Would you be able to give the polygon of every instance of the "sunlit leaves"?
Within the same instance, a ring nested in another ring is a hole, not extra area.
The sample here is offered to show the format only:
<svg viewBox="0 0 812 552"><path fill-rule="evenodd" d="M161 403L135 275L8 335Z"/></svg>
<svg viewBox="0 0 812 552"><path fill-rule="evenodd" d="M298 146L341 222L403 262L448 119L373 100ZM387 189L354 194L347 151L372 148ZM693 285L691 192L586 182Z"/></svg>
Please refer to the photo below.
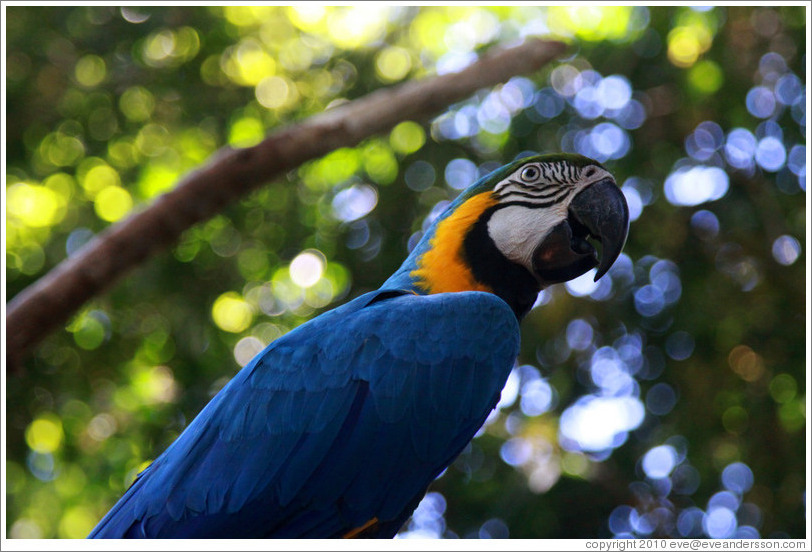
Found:
<svg viewBox="0 0 812 552"><path fill-rule="evenodd" d="M63 167L73 165L85 155L85 147L82 141L77 137L58 131L47 135L40 144L38 152L43 161L57 167Z"/></svg>
<svg viewBox="0 0 812 552"><path fill-rule="evenodd" d="M124 217L131 209L133 205L133 199L129 192L124 188L117 186L109 186L100 191L96 197L94 207L96 214L103 220L109 222L114 222Z"/></svg>
<svg viewBox="0 0 812 552"><path fill-rule="evenodd" d="M385 82L391 82L403 79L411 69L412 65L411 57L409 51L400 47L393 46L382 50L376 55L375 65L377 75Z"/></svg>
<svg viewBox="0 0 812 552"><path fill-rule="evenodd" d="M22 224L31 227L50 227L61 219L60 212L60 202L64 204L64 198L61 202L59 195L47 187L41 185L19 182L9 187L7 191L8 213ZM64 217L64 209L61 214Z"/></svg>
<svg viewBox="0 0 812 552"><path fill-rule="evenodd" d="M638 37L647 24L647 12L643 9L626 6L605 7L601 6L579 6L574 5L566 7L550 7L547 12L547 26L554 34L566 37L573 36L586 41L599 41L603 40L624 41L632 40Z"/></svg>
<svg viewBox="0 0 812 552"><path fill-rule="evenodd" d="M424 144L426 140L426 136L422 126L414 122L409 121L405 121L395 126L392 130L389 137L389 142L393 150L401 154L410 154L419 150Z"/></svg>
<svg viewBox="0 0 812 552"><path fill-rule="evenodd" d="M85 350L92 350L98 348L104 341L108 334L109 318L103 312L96 310L91 310L80 314L67 326L67 330L72 333L76 345Z"/></svg>
<svg viewBox="0 0 812 552"><path fill-rule="evenodd" d="M712 11L704 10L683 9L677 18L678 23L669 33L667 38L668 48L668 58L674 65L684 68L690 67L697 61L699 57L711 47L717 25L716 18Z"/></svg>
<svg viewBox="0 0 812 552"><path fill-rule="evenodd" d="M105 79L107 71L106 65L104 61L101 57L92 54L88 54L77 61L75 68L75 79L83 86L89 88L97 86Z"/></svg>
<svg viewBox="0 0 812 552"><path fill-rule="evenodd" d="M265 135L263 123L258 119L247 114L245 116L239 117L232 121L229 131L228 142L232 145L238 147L249 147L261 142Z"/></svg>
<svg viewBox="0 0 812 552"><path fill-rule="evenodd" d="M141 174L136 184L139 194L141 198L148 199L156 196L171 189L180 175L178 168L157 162L148 164L141 169Z"/></svg>
<svg viewBox="0 0 812 552"><path fill-rule="evenodd" d="M253 308L235 292L226 292L216 299L212 307L212 318L216 325L227 332L238 333L243 331L248 328L252 321L254 316Z"/></svg>
<svg viewBox="0 0 812 552"><path fill-rule="evenodd" d="M239 44L226 50L223 55L221 65L223 72L235 83L246 86L254 86L267 77L274 75L276 67L276 63L259 41L252 39L246 39Z"/></svg>
<svg viewBox="0 0 812 552"><path fill-rule="evenodd" d="M317 190L323 190L348 179L358 171L362 162L362 156L357 150L349 148L339 148L320 159L303 165L299 170L302 180L307 186Z"/></svg>
<svg viewBox="0 0 812 552"><path fill-rule="evenodd" d="M60 418L51 413L43 413L29 425L25 432L25 439L27 444L33 451L41 453L52 453L58 450L62 444L64 437L62 425Z"/></svg>
<svg viewBox="0 0 812 552"><path fill-rule="evenodd" d="M301 253L292 260L289 268L291 280L300 287L305 288L311 287L319 281L323 275L325 262L323 254L316 250L309 250Z"/></svg>
<svg viewBox="0 0 812 552"><path fill-rule="evenodd" d="M140 122L149 120L155 108L155 102L153 94L148 90L141 86L133 86L124 91L119 100L119 110L130 120L136 122Z"/></svg>
<svg viewBox="0 0 812 552"><path fill-rule="evenodd" d="M119 173L101 158L92 157L83 160L77 168L76 175L83 190L86 197L93 200L101 191L110 186L117 187L121 184Z"/></svg>
<svg viewBox="0 0 812 552"><path fill-rule="evenodd" d="M174 401L177 391L177 387L171 370L165 366L138 366L134 368L131 378L131 386L137 397L139 404L150 404L170 402Z"/></svg>
<svg viewBox="0 0 812 552"><path fill-rule="evenodd" d="M379 184L385 185L393 182L398 173L398 163L389 145L382 141L376 140L372 140L363 149L363 166L364 170L371 180Z"/></svg>
<svg viewBox="0 0 812 552"><path fill-rule="evenodd" d="M61 518L59 523L58 534L59 538L68 539L76 539L85 538L96 524L96 513L83 506L74 506L67 509Z"/></svg>
<svg viewBox="0 0 812 552"><path fill-rule="evenodd" d="M694 90L703 94L711 94L717 92L724 82L724 76L722 70L718 64L711 60L702 60L693 65L688 73L688 82Z"/></svg>
<svg viewBox="0 0 812 552"><path fill-rule="evenodd" d="M327 34L337 47L351 49L365 47L378 41L383 38L387 27L387 15L393 8L385 5L360 5L348 7L342 7L330 10L327 14L326 27Z"/></svg>
<svg viewBox="0 0 812 552"><path fill-rule="evenodd" d="M263 78L257 85L255 91L256 97L259 103L264 107L271 109L276 109L294 106L299 99L299 94L296 84L284 77L275 76Z"/></svg>
<svg viewBox="0 0 812 552"><path fill-rule="evenodd" d="M197 55L200 47L200 41L197 31L190 27L181 27L177 29L163 29L148 35L141 45L141 52L144 62L149 66L160 68L166 68L179 66L192 59Z"/></svg>

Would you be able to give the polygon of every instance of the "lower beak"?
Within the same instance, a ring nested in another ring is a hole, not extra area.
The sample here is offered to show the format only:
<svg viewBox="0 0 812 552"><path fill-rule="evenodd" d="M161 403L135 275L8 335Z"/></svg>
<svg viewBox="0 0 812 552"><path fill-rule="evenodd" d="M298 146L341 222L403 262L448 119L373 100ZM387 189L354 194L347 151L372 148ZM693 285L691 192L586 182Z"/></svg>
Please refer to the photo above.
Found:
<svg viewBox="0 0 812 552"><path fill-rule="evenodd" d="M611 178L607 178L591 185L580 192L573 198L568 211L568 218L557 225L552 230L537 247L533 255L533 269L543 286L567 281L575 278L597 266L596 281L606 273L619 256L628 235L629 221L628 207L623 194ZM587 238L593 238L601 243L601 254L599 259L595 248L588 242Z"/></svg>

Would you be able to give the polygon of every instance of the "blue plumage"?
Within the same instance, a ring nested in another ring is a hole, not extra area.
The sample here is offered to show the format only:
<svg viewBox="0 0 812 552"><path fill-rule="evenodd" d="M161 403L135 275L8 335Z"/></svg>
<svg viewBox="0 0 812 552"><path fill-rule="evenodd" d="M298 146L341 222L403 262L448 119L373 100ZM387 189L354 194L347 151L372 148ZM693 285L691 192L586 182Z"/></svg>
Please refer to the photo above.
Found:
<svg viewBox="0 0 812 552"><path fill-rule="evenodd" d="M518 323L511 309L496 295L478 292L430 295L404 294L376 301L383 291L364 295L295 329L271 344L229 382L183 433L144 473L94 530L90 537L338 537L377 517L381 536L393 536L430 483L465 446L498 400L499 393L519 351ZM442 342L429 339L431 335L444 335Z"/></svg>
<svg viewBox="0 0 812 552"><path fill-rule="evenodd" d="M379 289L309 321L273 342L244 367L209 403L171 446L150 465L91 533L90 537L284 537L393 536L413 511L431 483L466 446L495 405L520 348L518 320L530 310L541 287L576 277L598 264L598 276L606 272L619 254L628 232L628 208L610 173L594 161L571 154L528 158L505 166L468 187L434 222L400 268ZM602 243L601 263L586 238L595 237Z"/></svg>

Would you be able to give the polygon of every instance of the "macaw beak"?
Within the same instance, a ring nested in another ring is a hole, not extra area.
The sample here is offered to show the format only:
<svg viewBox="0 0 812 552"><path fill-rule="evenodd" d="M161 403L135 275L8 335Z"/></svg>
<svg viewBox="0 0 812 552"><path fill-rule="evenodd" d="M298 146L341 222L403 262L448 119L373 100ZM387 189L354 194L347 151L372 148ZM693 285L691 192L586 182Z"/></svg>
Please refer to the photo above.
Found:
<svg viewBox="0 0 812 552"><path fill-rule="evenodd" d="M568 218L556 226L537 247L533 255L533 269L543 286L568 281L577 277L597 266L596 281L606 273L618 257L626 241L629 225L629 211L624 195L610 177L590 185L573 198L568 210ZM601 243L600 260L595 249L586 239L593 238Z"/></svg>

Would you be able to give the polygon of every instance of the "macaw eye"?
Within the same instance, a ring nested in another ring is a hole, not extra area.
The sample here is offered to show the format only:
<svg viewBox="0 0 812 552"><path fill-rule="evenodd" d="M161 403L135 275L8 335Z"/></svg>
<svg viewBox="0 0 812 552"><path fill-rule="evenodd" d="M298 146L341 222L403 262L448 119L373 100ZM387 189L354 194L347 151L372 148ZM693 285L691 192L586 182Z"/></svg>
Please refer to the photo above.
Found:
<svg viewBox="0 0 812 552"><path fill-rule="evenodd" d="M539 177L540 173L539 169L534 166L526 166L520 174L521 179L526 182L530 182L534 181Z"/></svg>

